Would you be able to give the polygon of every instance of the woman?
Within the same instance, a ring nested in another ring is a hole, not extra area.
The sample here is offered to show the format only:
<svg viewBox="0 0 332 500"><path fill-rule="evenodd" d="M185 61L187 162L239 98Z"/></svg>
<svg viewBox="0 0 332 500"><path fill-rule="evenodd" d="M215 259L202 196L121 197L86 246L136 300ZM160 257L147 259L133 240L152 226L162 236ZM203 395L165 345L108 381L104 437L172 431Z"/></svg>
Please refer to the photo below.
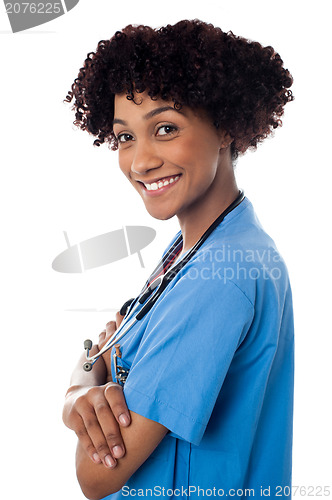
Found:
<svg viewBox="0 0 332 500"><path fill-rule="evenodd" d="M142 291L160 275L173 272L173 278L144 317L136 323L112 350L104 353L89 372L82 371L85 356L80 360L73 374L64 409L64 423L78 434L77 475L84 494L91 499L128 496L289 496L291 468L293 384L293 322L291 292L286 268L272 240L263 230L248 199L240 193L235 180L233 164L238 156L259 143L280 125L284 105L293 99L291 91L292 78L276 51L196 20L182 22L156 30L142 26L129 26L108 41L101 41L95 53L89 54L67 97L68 103L74 99L77 125L95 136L96 146L106 141L119 151L120 168L142 198L148 212L155 218L165 220L177 215L181 230L167 248L162 260ZM97 353L120 326L123 316L117 313L116 322L110 322L89 355ZM145 307L136 300L131 306L121 328L138 311ZM114 353L123 378L119 378L111 363Z"/></svg>

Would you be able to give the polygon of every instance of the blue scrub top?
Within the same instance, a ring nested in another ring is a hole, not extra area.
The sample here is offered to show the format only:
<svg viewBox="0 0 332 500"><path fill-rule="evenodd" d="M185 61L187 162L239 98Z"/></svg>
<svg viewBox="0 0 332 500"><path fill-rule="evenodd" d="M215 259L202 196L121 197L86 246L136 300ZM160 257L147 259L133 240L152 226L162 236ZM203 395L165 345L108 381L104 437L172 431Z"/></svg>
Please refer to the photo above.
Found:
<svg viewBox="0 0 332 500"><path fill-rule="evenodd" d="M294 346L292 300L287 269L272 239L266 234L257 218L249 200L245 198L217 227L194 256L168 286L151 310L121 341L122 365L131 369L123 389L129 410L160 423L170 431L152 454L120 491L107 497L112 500L131 496L179 498L213 496L290 498L292 435ZM179 232L169 246L177 239Z"/></svg>

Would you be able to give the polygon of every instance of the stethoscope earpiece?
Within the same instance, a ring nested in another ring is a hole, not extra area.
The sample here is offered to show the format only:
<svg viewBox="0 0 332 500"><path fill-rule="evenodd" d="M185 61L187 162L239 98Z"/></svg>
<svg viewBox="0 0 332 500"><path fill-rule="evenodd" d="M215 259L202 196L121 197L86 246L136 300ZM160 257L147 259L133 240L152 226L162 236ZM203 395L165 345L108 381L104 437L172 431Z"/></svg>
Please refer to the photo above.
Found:
<svg viewBox="0 0 332 500"><path fill-rule="evenodd" d="M89 339L88 339L84 341L84 350L89 350L87 351L91 350L93 344L91 340Z"/></svg>

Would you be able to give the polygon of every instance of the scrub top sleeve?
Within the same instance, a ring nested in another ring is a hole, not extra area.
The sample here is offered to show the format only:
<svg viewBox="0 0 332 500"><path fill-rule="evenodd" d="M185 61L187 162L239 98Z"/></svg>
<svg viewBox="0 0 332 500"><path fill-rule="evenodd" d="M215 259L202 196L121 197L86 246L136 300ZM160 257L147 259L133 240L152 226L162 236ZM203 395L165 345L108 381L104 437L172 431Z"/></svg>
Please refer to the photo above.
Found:
<svg viewBox="0 0 332 500"><path fill-rule="evenodd" d="M247 333L253 318L253 305L239 288L231 281L224 279L203 279L203 275L192 280L187 273L170 285L170 290L166 289L149 314L144 333L124 387L124 392L129 409L145 417L161 423L178 437L198 445L203 435L229 367L237 347Z"/></svg>

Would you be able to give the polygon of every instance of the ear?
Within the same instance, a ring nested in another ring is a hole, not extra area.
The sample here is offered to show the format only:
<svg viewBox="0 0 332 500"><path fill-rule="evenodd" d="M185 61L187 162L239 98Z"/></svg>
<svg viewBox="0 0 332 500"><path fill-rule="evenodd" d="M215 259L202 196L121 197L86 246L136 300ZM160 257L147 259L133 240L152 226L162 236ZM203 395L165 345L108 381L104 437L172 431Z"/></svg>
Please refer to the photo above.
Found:
<svg viewBox="0 0 332 500"><path fill-rule="evenodd" d="M228 148L233 141L234 140L228 132L224 130L221 130L220 133L220 150L224 150Z"/></svg>

